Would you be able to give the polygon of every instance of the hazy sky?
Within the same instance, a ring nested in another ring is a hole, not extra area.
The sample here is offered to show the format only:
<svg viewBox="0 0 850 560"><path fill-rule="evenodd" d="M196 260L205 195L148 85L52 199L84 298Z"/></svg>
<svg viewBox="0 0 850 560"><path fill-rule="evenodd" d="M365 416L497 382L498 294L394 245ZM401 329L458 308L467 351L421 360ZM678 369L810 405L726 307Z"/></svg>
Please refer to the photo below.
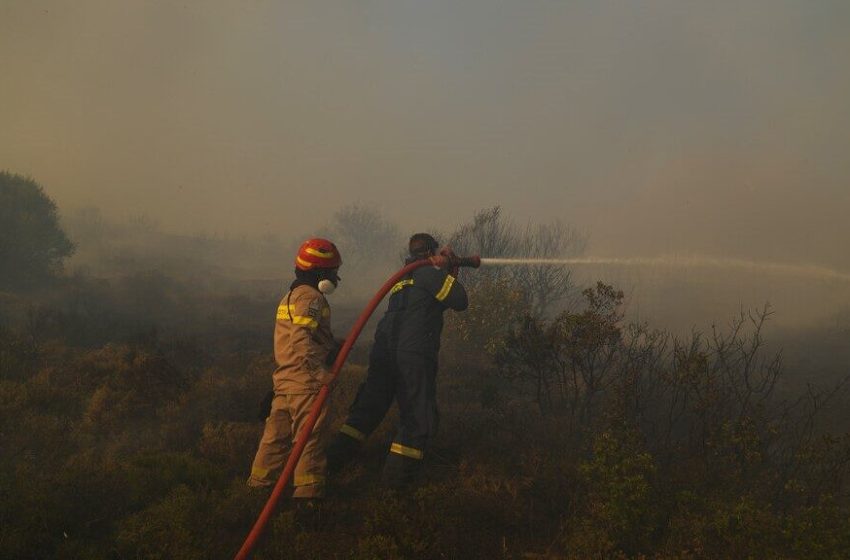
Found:
<svg viewBox="0 0 850 560"><path fill-rule="evenodd" d="M590 233L591 253L626 256L686 252L811 262L850 270L850 3L845 0L629 1L366 0L324 1L223 0L196 2L88 0L0 0L0 168L34 176L65 211L91 204L120 219L145 213L171 231L237 234L273 231L295 235L327 222L334 210L353 201L376 206L405 229L449 228L469 218L475 210L498 204L519 220L560 218Z"/></svg>

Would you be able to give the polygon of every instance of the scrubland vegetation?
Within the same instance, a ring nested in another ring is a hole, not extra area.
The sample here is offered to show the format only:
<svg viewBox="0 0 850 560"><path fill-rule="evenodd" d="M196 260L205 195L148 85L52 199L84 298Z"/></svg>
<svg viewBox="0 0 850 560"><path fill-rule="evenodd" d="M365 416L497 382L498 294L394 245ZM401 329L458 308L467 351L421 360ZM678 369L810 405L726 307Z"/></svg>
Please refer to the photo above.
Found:
<svg viewBox="0 0 850 560"><path fill-rule="evenodd" d="M439 383L441 430L427 456L426 474L416 487L396 494L379 488L376 476L392 431L389 421L370 439L362 459L333 480L320 531L298 531L290 502L283 500L256 552L255 558L413 559L418 558L615 559L846 558L850 545L850 413L842 379L848 374L850 337L845 310L836 310L834 325L782 334L782 344L808 350L809 361L794 359L790 372L777 342L771 342L770 308L746 312L713 330L680 337L623 319L623 293L606 283L577 288L566 270L483 270L462 272L470 291L470 310L447 315ZM102 229L88 240L68 224L68 234L91 264L63 275L55 264L38 270L38 281L6 283L0 304L0 546L3 558L230 558L235 554L267 498L244 485L260 432L259 403L270 385L272 323L281 285L243 282L247 276L227 273L226 255L239 253L237 241L185 237L157 253L155 245L141 250L128 230L142 228L148 241L164 236L144 222L117 227L91 215L88 220ZM501 255L567 256L582 252L586 240L561 223L516 227L495 208L444 236L461 251ZM366 337L342 373L330 407L337 424L365 372ZM399 255L398 230L365 209L344 209L379 234L391 261ZM285 241L271 241L258 255L285 255L269 265L267 273L288 276L290 256ZM334 299L335 328L341 336L361 306ZM186 247L195 260L177 258L180 242ZM351 266L362 266L377 255L364 255Z"/></svg>

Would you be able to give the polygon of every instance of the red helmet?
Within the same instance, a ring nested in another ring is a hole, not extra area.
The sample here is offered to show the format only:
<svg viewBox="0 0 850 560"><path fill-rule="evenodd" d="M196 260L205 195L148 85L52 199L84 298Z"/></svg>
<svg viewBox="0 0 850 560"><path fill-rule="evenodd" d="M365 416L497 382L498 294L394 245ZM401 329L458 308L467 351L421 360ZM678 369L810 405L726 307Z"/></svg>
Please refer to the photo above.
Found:
<svg viewBox="0 0 850 560"><path fill-rule="evenodd" d="M295 261L296 268L301 270L326 269L334 269L339 267L342 263L341 256L336 246L331 242L322 238L312 238L304 242L300 247L296 256Z"/></svg>

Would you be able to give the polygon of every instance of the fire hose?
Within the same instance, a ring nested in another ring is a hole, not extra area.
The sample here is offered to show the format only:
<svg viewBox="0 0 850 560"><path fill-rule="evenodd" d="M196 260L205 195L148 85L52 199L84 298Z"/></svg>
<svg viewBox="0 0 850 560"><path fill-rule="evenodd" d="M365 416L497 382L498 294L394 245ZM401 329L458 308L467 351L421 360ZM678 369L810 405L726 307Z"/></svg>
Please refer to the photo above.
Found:
<svg viewBox="0 0 850 560"><path fill-rule="evenodd" d="M431 258L415 261L405 266L389 278L368 303L348 334L332 366L330 381L322 386L316 397L306 421L298 433L286 464L277 481L264 507L234 560L245 560L249 557L267 524L287 483L292 475L314 427L320 413L347 356L372 313L385 296L398 281L420 267L430 265L448 270L464 267L478 268L482 262L479 256L458 257L449 250Z"/></svg>

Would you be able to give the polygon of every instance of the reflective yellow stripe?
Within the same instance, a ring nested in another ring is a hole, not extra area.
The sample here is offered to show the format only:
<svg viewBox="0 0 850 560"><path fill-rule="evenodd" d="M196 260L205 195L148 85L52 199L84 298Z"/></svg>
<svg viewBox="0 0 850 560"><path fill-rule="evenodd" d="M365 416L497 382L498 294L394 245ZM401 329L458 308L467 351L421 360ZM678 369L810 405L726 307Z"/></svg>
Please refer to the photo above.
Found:
<svg viewBox="0 0 850 560"><path fill-rule="evenodd" d="M281 304L278 308L276 316L276 320L289 320L298 325L302 325L314 329L318 327L318 322L311 317L292 314L296 308L295 304L290 304L288 310L286 304Z"/></svg>
<svg viewBox="0 0 850 560"><path fill-rule="evenodd" d="M423 459L423 453L421 450L409 447L404 446L398 443L392 443L390 450L390 452L402 455L411 458L419 460Z"/></svg>
<svg viewBox="0 0 850 560"><path fill-rule="evenodd" d="M292 320L293 324L306 326L312 329L318 328L318 322L310 317L293 315Z"/></svg>
<svg viewBox="0 0 850 560"><path fill-rule="evenodd" d="M277 320L289 320L292 314L295 309L295 304L290 304L287 312L287 307L285 303L281 303L278 308L276 316Z"/></svg>
<svg viewBox="0 0 850 560"><path fill-rule="evenodd" d="M310 474L295 476L294 478L293 485L297 487L302 486L314 485L319 484L324 484L326 478L322 475Z"/></svg>
<svg viewBox="0 0 850 560"><path fill-rule="evenodd" d="M455 280L454 276L448 275L445 280L441 290L437 293L436 298L439 301L443 301L448 295L452 287Z"/></svg>
<svg viewBox="0 0 850 560"><path fill-rule="evenodd" d="M391 290L391 294L394 294L406 287L414 284L414 279L407 279L398 282L393 286Z"/></svg>
<svg viewBox="0 0 850 560"><path fill-rule="evenodd" d="M366 435L358 430L349 425L345 424L340 428L340 433L347 435L360 442L365 441Z"/></svg>
<svg viewBox="0 0 850 560"><path fill-rule="evenodd" d="M269 469L262 468L257 466L252 468L251 473L252 477L259 479L265 479L269 473Z"/></svg>
<svg viewBox="0 0 850 560"><path fill-rule="evenodd" d="M316 249L310 248L305 248L305 252L311 255L324 259L333 259L333 253L328 253L322 252Z"/></svg>
<svg viewBox="0 0 850 560"><path fill-rule="evenodd" d="M296 256L296 259L297 263L306 269L308 269L312 268L313 264L300 258L299 256Z"/></svg>

